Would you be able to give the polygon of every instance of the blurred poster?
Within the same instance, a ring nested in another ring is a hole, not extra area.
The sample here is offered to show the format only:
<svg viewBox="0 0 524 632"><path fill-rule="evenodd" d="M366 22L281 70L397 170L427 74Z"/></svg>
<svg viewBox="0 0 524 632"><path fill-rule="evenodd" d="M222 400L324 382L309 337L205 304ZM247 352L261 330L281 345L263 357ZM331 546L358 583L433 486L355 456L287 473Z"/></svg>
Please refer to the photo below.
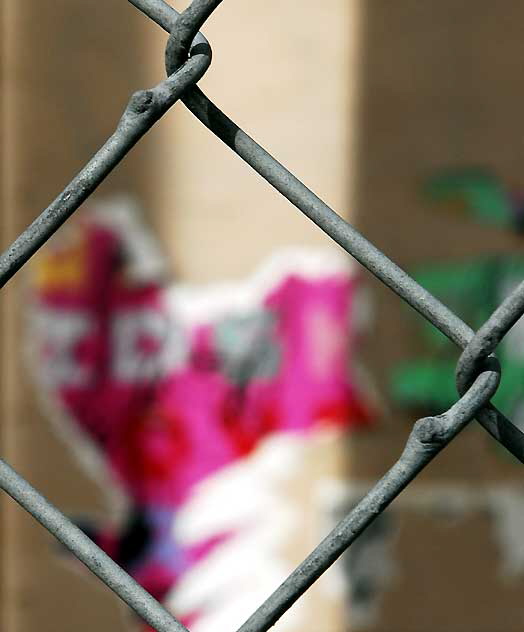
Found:
<svg viewBox="0 0 524 632"><path fill-rule="evenodd" d="M354 361L359 329L360 284L350 270L347 256L295 248L275 254L253 277L242 283L198 287L170 284L156 244L131 201L123 198L99 204L70 221L36 260L28 293L31 302L30 345L37 382L54 417L92 473L125 497L125 517L104 525L86 522L82 526L101 547L194 632L237 627L268 596L332 525L315 493L319 479L344 479L346 459L342 441L351 428L370 426L373 410L362 388ZM282 620L281 629L303 629L312 624L307 608L323 608L331 629L338 629L344 616L344 579L331 573Z"/></svg>

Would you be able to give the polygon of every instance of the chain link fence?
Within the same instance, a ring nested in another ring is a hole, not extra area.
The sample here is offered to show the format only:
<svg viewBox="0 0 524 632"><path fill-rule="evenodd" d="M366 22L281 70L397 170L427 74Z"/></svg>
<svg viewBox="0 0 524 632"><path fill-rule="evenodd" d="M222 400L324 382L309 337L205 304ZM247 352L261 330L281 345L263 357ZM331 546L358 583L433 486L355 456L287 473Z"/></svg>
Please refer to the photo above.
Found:
<svg viewBox="0 0 524 632"><path fill-rule="evenodd" d="M498 441L520 461L524 463L524 434L489 402L500 383L501 368L493 353L504 336L524 312L524 282L520 283L477 332L472 331L464 322L422 287L320 199L213 104L196 85L211 64L211 46L199 30L222 0L195 0L180 14L163 0L128 0L133 5L170 34L166 49L167 78L154 87L133 93L113 134L60 194L0 257L0 278L3 286L90 195L134 146L179 98L199 120L278 191L367 269L463 350L456 369L458 400L450 409L440 415L419 419L414 425L401 456L382 478L240 628L237 632L261 632L267 630L286 612L442 449L474 418ZM187 630L57 509L4 461L0 459L0 486L30 513L142 618L159 632Z"/></svg>

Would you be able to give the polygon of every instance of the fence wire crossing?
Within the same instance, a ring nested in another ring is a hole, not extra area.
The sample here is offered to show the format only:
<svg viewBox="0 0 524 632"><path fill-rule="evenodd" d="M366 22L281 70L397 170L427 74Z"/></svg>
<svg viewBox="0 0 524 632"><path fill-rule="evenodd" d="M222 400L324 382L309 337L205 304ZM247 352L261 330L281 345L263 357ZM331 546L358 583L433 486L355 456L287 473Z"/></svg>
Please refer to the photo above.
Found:
<svg viewBox="0 0 524 632"><path fill-rule="evenodd" d="M212 54L209 42L198 30L223 0L195 0L180 14L163 0L127 0L169 33L166 54L167 78L152 88L139 91L132 95L113 134L58 196L0 256L0 281L2 287L93 192L133 147L177 100L181 100L203 124L354 258L463 350L457 365L456 380L459 399L449 410L439 415L420 419L415 423L400 458L353 509L236 632L262 632L268 630L307 590L440 451L474 418L518 459L524 463L524 434L489 402L500 383L501 368L493 353L504 336L524 312L524 281L520 283L476 333L329 207L222 112L196 85L209 68ZM188 630L21 476L0 459L0 486L47 529L142 618L159 632L180 632Z"/></svg>

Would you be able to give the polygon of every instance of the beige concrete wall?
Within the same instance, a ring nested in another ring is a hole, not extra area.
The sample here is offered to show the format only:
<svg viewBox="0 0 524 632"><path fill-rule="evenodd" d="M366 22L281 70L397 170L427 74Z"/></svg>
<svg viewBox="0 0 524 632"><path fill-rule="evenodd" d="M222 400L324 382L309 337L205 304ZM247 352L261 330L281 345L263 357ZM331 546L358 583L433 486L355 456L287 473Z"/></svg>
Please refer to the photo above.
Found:
<svg viewBox="0 0 524 632"><path fill-rule="evenodd" d="M200 84L220 108L312 189L346 216L350 216L355 142L353 120L356 100L356 82L359 39L360 3L355 0L329 0L321 3L305 0L251 2L228 0L211 18L204 29L215 51L212 66ZM160 188L154 202L177 250L171 253L178 274L185 279L199 282L247 275L276 247L291 244L330 245L330 240L209 132L181 105L177 105L156 133L158 153L154 164ZM152 58L162 59L162 41L158 42Z"/></svg>
<svg viewBox="0 0 524 632"><path fill-rule="evenodd" d="M355 128L361 3L356 0L331 0L321 3L304 0L252 2L229 0L211 17L204 30L214 50L213 64L200 85L220 108L290 170L345 217L351 217L355 179ZM157 151L154 171L158 188L152 195L158 221L178 278L188 282L203 283L249 276L274 249L294 244L336 249L331 240L207 130L182 105L177 105L156 132ZM342 476L344 458L339 447L332 441L313 446L302 471L289 492L304 512L304 527L288 546L287 555L293 564L298 564L320 540L327 525L321 525L313 480ZM327 578L305 596L298 630L317 630L321 619L322 629L328 632L344 629L344 605L340 592L329 589L333 579ZM162 41L152 52L156 60L162 58Z"/></svg>

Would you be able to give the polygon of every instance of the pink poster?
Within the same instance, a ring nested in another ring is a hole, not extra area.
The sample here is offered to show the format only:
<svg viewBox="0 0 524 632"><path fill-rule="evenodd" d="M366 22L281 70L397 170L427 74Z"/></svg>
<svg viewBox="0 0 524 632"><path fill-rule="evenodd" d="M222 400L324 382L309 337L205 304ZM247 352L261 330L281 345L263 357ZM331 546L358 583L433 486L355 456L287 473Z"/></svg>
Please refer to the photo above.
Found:
<svg viewBox="0 0 524 632"><path fill-rule="evenodd" d="M276 254L248 281L199 288L169 283L156 245L129 201L117 200L88 210L71 222L36 261L30 287L32 348L39 356L37 382L77 445L95 455L112 484L126 497L127 515L120 526L84 525L88 534L149 591L195 632L206 632L241 623L244 613L238 606L239 595L248 615L292 568L278 561L285 520L291 530L300 528L295 516L286 518L286 501L277 496L295 461L303 468L309 444L319 436L342 437L349 429L370 425L372 413L368 398L363 395L354 371L359 287L345 256L293 248ZM258 572L250 580L235 559L257 563Z"/></svg>

